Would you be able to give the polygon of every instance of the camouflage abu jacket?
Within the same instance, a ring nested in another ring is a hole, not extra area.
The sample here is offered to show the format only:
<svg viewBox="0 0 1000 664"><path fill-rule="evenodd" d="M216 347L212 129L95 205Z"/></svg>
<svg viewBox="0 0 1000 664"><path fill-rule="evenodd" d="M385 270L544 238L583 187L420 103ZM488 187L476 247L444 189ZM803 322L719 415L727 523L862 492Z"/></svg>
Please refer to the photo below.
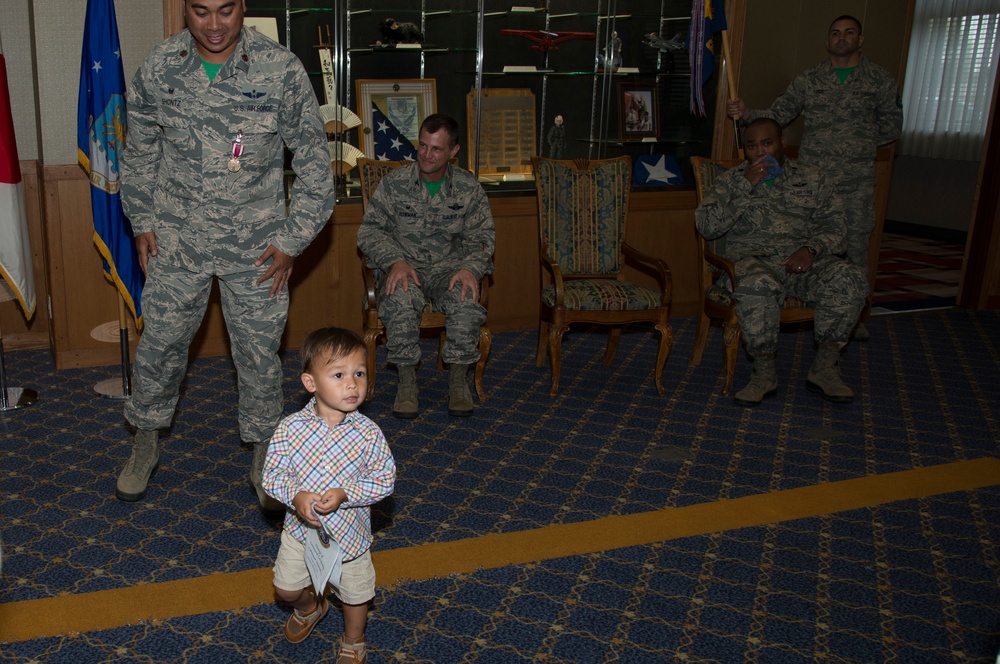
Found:
<svg viewBox="0 0 1000 664"><path fill-rule="evenodd" d="M388 172L371 198L358 234L357 242L370 267L388 272L392 264L401 259L417 270L432 268L456 270L463 268L470 270L477 279L492 272L492 259L495 243L495 230L489 203L481 185L470 172L449 164L445 179L438 193L432 199L421 180L418 165L414 162Z"/></svg>
<svg viewBox="0 0 1000 664"><path fill-rule="evenodd" d="M159 44L151 51L129 85L127 146L122 158L122 199L136 235L155 230L160 250L197 259L220 258L242 261L251 255L254 259L269 244L294 257L307 247L331 216L334 200L332 169L317 99L302 64L293 54L255 31L244 27L235 51L210 83L189 31L185 30ZM294 153L291 164L296 174L288 213L284 205L284 146ZM233 173L228 167L236 137L241 136L240 169Z"/></svg>
<svg viewBox="0 0 1000 664"><path fill-rule="evenodd" d="M840 254L845 250L846 222L842 207L825 178L819 171L786 159L783 168L783 174L776 179L773 188L761 183L755 188L745 179L746 162L717 177L712 188L704 197L696 212L696 227L705 238L711 240L725 236L725 245L720 250L723 257L736 261L744 258L778 256L784 259L803 246L815 248L817 255Z"/></svg>
<svg viewBox="0 0 1000 664"><path fill-rule="evenodd" d="M776 99L768 110L751 110L747 119L751 121L760 117L770 117L785 127L803 112L805 122L799 155L802 164L843 171L852 166L872 165L877 147L892 142L899 137L902 126L902 108L896 80L883 68L862 55L860 64L841 85L831 63L827 61L797 76L783 93Z"/></svg>

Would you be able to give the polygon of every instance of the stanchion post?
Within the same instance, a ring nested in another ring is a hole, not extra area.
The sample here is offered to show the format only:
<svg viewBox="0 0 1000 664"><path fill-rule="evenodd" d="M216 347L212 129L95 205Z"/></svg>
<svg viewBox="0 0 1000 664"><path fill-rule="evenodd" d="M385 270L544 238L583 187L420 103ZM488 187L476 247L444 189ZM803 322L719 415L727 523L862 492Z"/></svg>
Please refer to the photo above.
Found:
<svg viewBox="0 0 1000 664"><path fill-rule="evenodd" d="M14 410L31 405L38 400L39 396L37 391L30 389L18 387L8 387L4 357L3 340L2 329L0 329L0 412L5 412Z"/></svg>

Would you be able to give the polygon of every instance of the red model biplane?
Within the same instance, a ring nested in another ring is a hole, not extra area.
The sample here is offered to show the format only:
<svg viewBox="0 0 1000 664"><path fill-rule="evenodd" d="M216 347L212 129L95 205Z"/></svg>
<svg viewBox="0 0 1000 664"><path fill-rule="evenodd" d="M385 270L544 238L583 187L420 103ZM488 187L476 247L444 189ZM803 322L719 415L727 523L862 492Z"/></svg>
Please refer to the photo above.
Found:
<svg viewBox="0 0 1000 664"><path fill-rule="evenodd" d="M556 44L573 39L596 39L596 33L592 32L556 32L537 30L501 29L500 34L524 37L536 43L530 47L543 52L558 50Z"/></svg>

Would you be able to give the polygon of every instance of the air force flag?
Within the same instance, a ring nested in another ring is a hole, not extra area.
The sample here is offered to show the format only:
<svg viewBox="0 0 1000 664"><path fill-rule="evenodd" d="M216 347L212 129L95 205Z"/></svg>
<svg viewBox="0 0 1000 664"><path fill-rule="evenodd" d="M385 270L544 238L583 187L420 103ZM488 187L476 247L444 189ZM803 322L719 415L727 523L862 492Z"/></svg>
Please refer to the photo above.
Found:
<svg viewBox="0 0 1000 664"><path fill-rule="evenodd" d="M144 277L138 262L131 224L123 212L119 189L119 158L125 146L126 128L125 83L113 0L88 0L86 13L78 104L78 161L90 178L94 227L94 242L103 257L105 274L115 285L135 318L137 328L142 328L141 299Z"/></svg>
<svg viewBox="0 0 1000 664"><path fill-rule="evenodd" d="M633 169L633 186L662 186L683 184L684 180L674 156L661 154L641 155L636 158Z"/></svg>

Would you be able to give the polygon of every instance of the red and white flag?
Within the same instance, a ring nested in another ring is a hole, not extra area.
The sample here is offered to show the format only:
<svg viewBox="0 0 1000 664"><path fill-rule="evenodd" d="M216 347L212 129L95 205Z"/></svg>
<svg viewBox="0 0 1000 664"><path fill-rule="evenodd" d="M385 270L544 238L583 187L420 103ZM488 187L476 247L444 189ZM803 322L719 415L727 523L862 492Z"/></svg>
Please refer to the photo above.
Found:
<svg viewBox="0 0 1000 664"><path fill-rule="evenodd" d="M33 316L36 305L23 185L18 158L11 109L5 59L0 50L0 273L13 292L28 319Z"/></svg>

